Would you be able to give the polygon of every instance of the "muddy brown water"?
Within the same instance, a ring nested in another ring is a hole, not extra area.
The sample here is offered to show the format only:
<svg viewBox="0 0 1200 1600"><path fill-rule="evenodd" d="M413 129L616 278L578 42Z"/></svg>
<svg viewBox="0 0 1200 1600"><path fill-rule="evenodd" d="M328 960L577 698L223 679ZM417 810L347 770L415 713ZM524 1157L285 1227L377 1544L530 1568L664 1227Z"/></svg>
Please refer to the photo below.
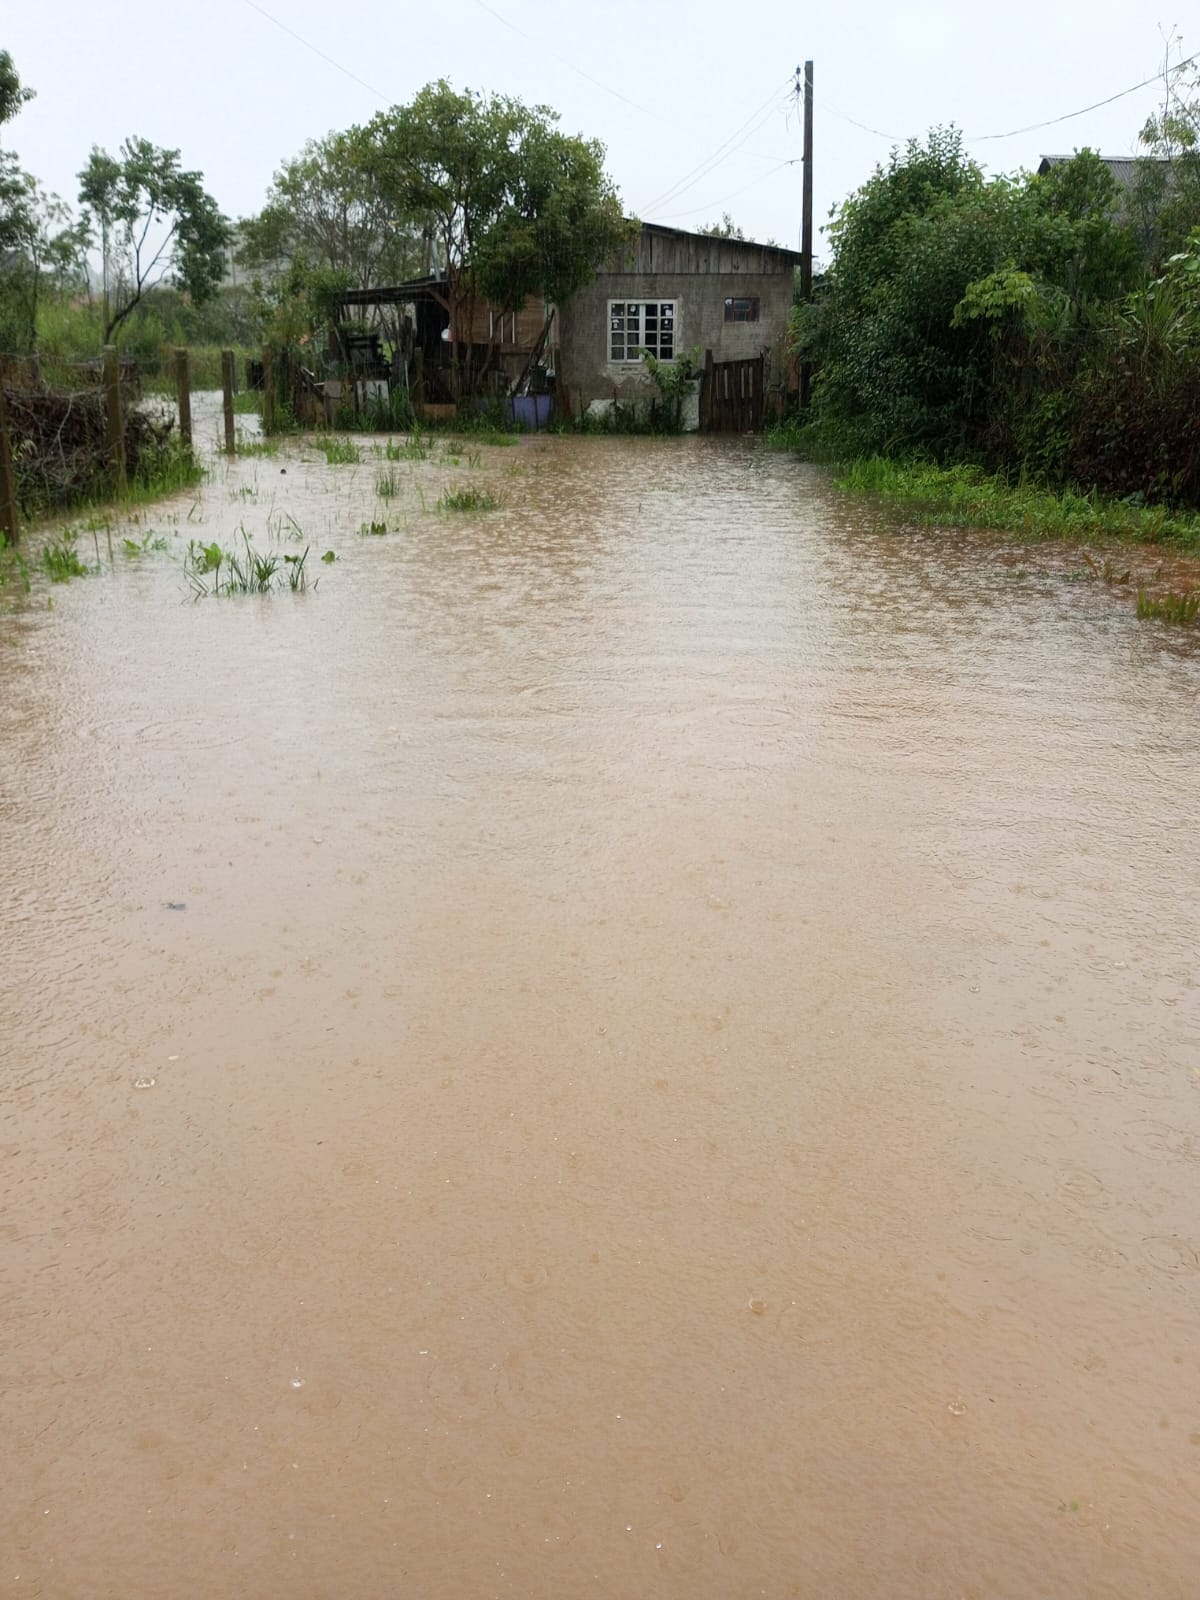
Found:
<svg viewBox="0 0 1200 1600"><path fill-rule="evenodd" d="M1193 1597L1200 1558L1200 1077L1196 821L1200 657L1184 635L1138 623L1104 586L965 535L892 530L809 468L744 441L528 440L471 461L403 463L388 538L359 538L381 463L331 468L309 451L218 467L203 495L147 514L172 544L0 617L0 1202L0 1594L61 1600L206 1597L880 1597ZM188 536L266 538L284 513L338 557L311 594L187 602L178 554ZM458 518L432 510L441 488L485 481L508 497L501 511Z"/></svg>

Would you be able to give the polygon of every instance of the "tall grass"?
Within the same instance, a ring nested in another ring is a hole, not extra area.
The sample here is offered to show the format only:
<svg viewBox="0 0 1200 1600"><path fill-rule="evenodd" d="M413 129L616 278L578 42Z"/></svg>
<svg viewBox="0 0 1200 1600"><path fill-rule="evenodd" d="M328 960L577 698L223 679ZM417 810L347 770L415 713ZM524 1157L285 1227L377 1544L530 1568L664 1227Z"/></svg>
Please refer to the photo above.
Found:
<svg viewBox="0 0 1200 1600"><path fill-rule="evenodd" d="M362 460L362 452L360 446L348 438L337 436L318 436L315 441L316 447L324 454L328 464L360 464Z"/></svg>
<svg viewBox="0 0 1200 1600"><path fill-rule="evenodd" d="M1157 597L1150 595L1146 590L1139 589L1137 595L1137 617L1144 620L1159 620L1170 624L1181 625L1194 623L1200 616L1200 591L1195 590L1179 592L1172 591Z"/></svg>
<svg viewBox="0 0 1200 1600"><path fill-rule="evenodd" d="M40 559L42 565L52 582L61 583L74 578L88 575L89 569L79 558L76 546L76 534L69 532L48 543L42 549Z"/></svg>
<svg viewBox="0 0 1200 1600"><path fill-rule="evenodd" d="M916 461L897 461L877 456L853 460L838 468L837 487L878 497L929 525L966 526L1009 531L1030 539L1064 539L1086 541L1103 537L1142 543L1168 543L1183 549L1200 549L1200 516L1074 490L1053 491L1021 478L1013 482L973 465L940 466Z"/></svg>
<svg viewBox="0 0 1200 1600"><path fill-rule="evenodd" d="M258 552L243 528L241 549L225 550L216 542L208 544L192 541L189 545L184 569L194 597L242 594L266 594L283 587L299 593L307 588L306 565L309 547L299 555Z"/></svg>
<svg viewBox="0 0 1200 1600"><path fill-rule="evenodd" d="M464 513L496 510L504 504L503 497L488 490L470 486L463 486L453 490L444 492L437 502L437 509L444 511Z"/></svg>

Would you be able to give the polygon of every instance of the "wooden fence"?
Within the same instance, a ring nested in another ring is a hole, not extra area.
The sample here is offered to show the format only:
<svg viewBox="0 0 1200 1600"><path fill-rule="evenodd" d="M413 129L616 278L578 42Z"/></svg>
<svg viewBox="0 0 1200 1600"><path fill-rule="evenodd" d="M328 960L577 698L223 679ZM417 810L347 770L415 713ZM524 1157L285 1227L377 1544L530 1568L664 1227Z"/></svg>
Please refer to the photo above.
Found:
<svg viewBox="0 0 1200 1600"><path fill-rule="evenodd" d="M105 412L103 452L117 494L125 490L127 472L126 409L129 396L138 394L138 364L107 345L100 360L71 364L80 396L95 396L98 387L103 391ZM14 406L35 397L44 405L49 397L61 394L66 405L71 393L44 384L39 364L13 361L0 364L0 541L15 544L21 531L14 452ZM193 449L191 394L191 364L188 350L180 346L173 351L172 386L177 403L179 439L187 450ZM225 452L231 456L236 450L234 398L236 391L236 360L232 349L221 352ZM268 376L264 398L264 413L275 408L269 354L264 353Z"/></svg>

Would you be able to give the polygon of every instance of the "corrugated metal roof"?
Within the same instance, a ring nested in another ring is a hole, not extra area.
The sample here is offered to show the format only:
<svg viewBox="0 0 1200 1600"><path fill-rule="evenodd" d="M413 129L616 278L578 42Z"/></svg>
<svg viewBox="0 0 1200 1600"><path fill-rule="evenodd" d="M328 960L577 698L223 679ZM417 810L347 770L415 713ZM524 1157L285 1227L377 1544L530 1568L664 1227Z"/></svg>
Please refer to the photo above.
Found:
<svg viewBox="0 0 1200 1600"><path fill-rule="evenodd" d="M1155 165L1170 165L1164 158L1150 157L1121 157L1119 158L1100 158L1121 188L1133 187L1140 169L1146 164ZM1039 174L1043 174L1071 160L1072 155L1044 155L1041 159L1038 170Z"/></svg>
<svg viewBox="0 0 1200 1600"><path fill-rule="evenodd" d="M797 263L802 259L801 252L775 244L768 244L753 240L725 239L718 235L695 232L657 223L643 221L639 224L644 230L657 234L708 241L717 240L735 247L740 244L750 248L768 251L778 255L791 258Z"/></svg>

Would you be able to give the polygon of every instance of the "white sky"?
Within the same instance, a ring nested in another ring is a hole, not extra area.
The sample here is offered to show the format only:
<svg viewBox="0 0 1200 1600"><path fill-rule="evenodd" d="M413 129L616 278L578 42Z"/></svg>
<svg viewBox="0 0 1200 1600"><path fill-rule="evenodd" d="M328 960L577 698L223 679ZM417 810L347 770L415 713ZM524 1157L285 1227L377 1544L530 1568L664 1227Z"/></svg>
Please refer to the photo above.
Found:
<svg viewBox="0 0 1200 1600"><path fill-rule="evenodd" d="M626 208L646 220L698 227L728 210L749 236L796 243L800 216L800 120L786 93L795 67L809 56L815 61L815 216L818 223L887 156L891 140L853 126L848 118L903 139L946 121L963 128L973 154L995 171L1035 165L1040 155L1090 144L1106 156L1131 153L1140 126L1162 96L1154 84L1069 122L1000 140L978 139L1053 118L1117 93L1161 70L1165 38L1190 17L1128 0L1010 0L1004 7L974 7L962 0L870 0L805 8L779 0L606 1L603 5L549 0L438 0L436 6L377 0L332 4L325 0L46 0L7 0L0 38L37 97L3 133L3 141L46 186L75 202L78 173L94 143L113 150L131 133L178 149L231 217L257 210L275 167L312 137L359 122L441 75L460 87L506 92L559 110L564 130L600 138ZM271 21L264 11L338 63L332 65ZM1200 46L1184 32L1185 55Z"/></svg>

